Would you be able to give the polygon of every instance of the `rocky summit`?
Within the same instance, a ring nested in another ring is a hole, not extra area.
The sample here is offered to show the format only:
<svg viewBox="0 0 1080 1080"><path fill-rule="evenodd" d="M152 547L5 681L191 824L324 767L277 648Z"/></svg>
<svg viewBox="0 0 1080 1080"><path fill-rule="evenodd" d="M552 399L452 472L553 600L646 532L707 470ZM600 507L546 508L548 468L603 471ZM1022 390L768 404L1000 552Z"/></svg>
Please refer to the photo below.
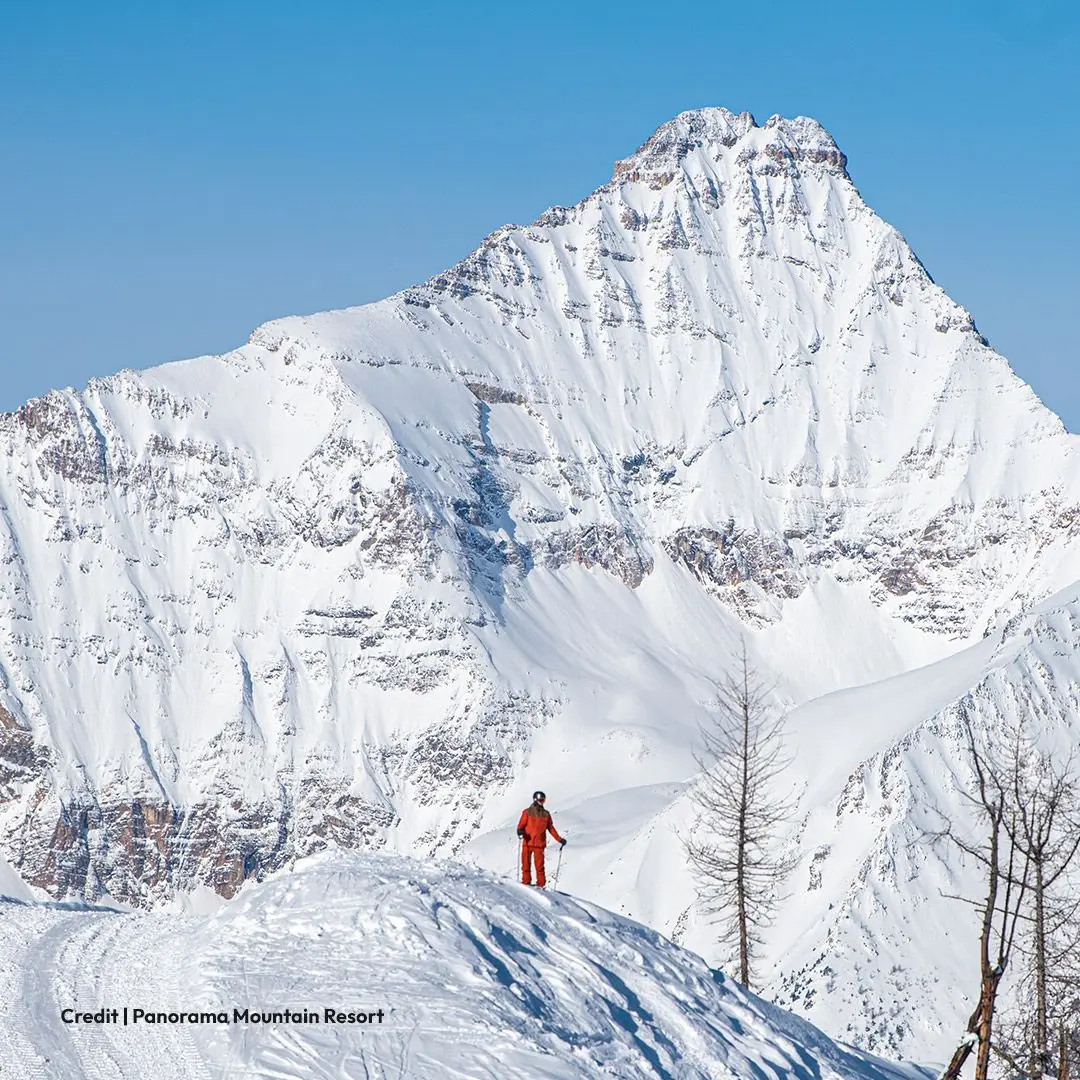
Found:
<svg viewBox="0 0 1080 1080"><path fill-rule="evenodd" d="M744 640L754 664L776 680L776 704L791 712L794 871L770 944L770 992L840 1036L886 1052L916 1050L956 1027L966 1002L934 986L934 972L966 964L965 913L940 915L963 870L913 842L927 797L959 807L963 777L955 725L962 705L993 726L1034 692L1049 740L1075 724L1080 508L1078 445L855 189L845 156L817 122L701 109L670 120L583 202L495 232L457 266L374 305L266 323L237 351L94 380L83 391L55 391L0 418L0 854L25 883L52 896L161 906L207 886L223 896L323 848L391 849L417 856L457 856L510 872L516 815L538 785L570 837L563 886L640 919L709 955L717 936L697 907L679 836L691 827L696 735ZM876 968L893 966L897 1005L857 1009Z"/></svg>

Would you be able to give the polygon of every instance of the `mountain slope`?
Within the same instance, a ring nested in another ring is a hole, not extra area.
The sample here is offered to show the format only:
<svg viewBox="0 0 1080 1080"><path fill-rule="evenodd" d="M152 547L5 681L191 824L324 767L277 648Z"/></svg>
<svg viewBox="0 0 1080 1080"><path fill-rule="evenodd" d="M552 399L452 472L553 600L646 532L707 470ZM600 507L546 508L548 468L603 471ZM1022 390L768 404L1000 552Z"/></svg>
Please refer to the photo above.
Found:
<svg viewBox="0 0 1080 1080"><path fill-rule="evenodd" d="M919 1080L929 1074L838 1046L810 1025L756 998L646 928L563 896L542 894L446 865L423 865L394 856L323 857L287 877L263 884L210 917L50 911L10 907L0 922L1 977L14 992L3 995L0 1055L25 1078L193 1078L214 1075L308 1078L354 1075L417 1078L649 1077L718 1078L756 1076L789 1080ZM64 1008L121 1009L224 1013L227 1022L65 1025L58 1020ZM250 1013L307 1013L300 1022L255 1023ZM326 1022L326 1010L365 1013L365 1023Z"/></svg>
<svg viewBox="0 0 1080 1080"><path fill-rule="evenodd" d="M794 709L786 718L787 748L793 759L782 780L799 804L783 841L797 863L783 885L783 900L754 967L765 996L806 1017L834 1037L889 1056L947 1060L972 1009L978 989L979 924L972 905L985 895L984 871L950 845L929 839L949 821L961 836L979 837L965 793L975 788L962 733L965 718L989 743L1019 722L1041 746L1064 761L1080 739L1080 585L1076 583L978 642L935 663L886 679L825 694ZM670 933L673 939L721 966L732 962L715 925L700 913L681 838L708 825L695 819L688 797L690 784L674 783L602 792L555 811L560 831L570 836L559 886ZM513 820L475 840L463 852L482 865L510 870L514 860ZM1003 983L1003 1001L1008 1001L1020 964ZM566 764L559 760L560 791L566 781Z"/></svg>
<svg viewBox="0 0 1080 1080"><path fill-rule="evenodd" d="M834 723L849 699L826 696L955 659L963 678L982 679L981 650L1015 616L1080 577L1077 445L927 274L900 235L864 204L831 137L811 119L754 121L713 108L677 116L616 169L612 181L574 207L552 209L530 226L501 228L455 268L376 305L266 324L235 352L93 381L84 391L53 392L0 419L0 851L29 884L56 897L113 897L149 907L206 884L223 895L326 846L391 848L421 854L469 853L500 869L513 861L511 825L529 791L543 785L588 834L568 883L667 930L697 924L675 828L688 828L694 739L740 640L777 682L777 704L819 717L817 751L849 762L849 728ZM875 761L950 702L920 691L910 708L866 725L861 760ZM887 840L865 805L835 889L859 892ZM837 769L803 796L804 820L835 813L848 775ZM805 861L824 845L808 827L798 842Z"/></svg>

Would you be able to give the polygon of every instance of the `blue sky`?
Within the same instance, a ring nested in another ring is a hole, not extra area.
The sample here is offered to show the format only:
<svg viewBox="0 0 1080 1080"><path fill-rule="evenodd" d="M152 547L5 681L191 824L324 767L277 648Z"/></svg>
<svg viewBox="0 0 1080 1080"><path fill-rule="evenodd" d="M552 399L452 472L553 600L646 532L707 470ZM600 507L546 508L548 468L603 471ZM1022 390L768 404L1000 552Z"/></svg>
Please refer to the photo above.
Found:
<svg viewBox="0 0 1080 1080"><path fill-rule="evenodd" d="M548 205L576 201L610 176L611 166L678 111L710 103L756 114L814 115L833 133L866 200L904 233L935 278L974 314L980 329L1071 428L1080 432L1080 387L1073 313L1080 284L1078 4L992 0L975 3L683 3L428 3L262 2L52 3L5 5L0 42L0 409L54 386L84 383L92 375L229 349L267 318L374 300L452 264L501 223L531 220Z"/></svg>

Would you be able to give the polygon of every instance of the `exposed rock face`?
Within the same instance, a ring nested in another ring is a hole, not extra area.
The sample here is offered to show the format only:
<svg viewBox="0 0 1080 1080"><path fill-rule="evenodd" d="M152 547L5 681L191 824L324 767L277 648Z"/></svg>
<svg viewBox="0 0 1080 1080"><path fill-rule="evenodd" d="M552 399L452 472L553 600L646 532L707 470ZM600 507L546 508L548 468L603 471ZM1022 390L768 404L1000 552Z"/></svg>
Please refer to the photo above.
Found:
<svg viewBox="0 0 1080 1080"><path fill-rule="evenodd" d="M769 602L795 598L803 591L807 581L787 539L736 529L734 521L729 521L723 529L685 527L663 541L668 557L682 564L715 595L729 605L747 622L758 624L780 618L783 605Z"/></svg>
<svg viewBox="0 0 1080 1080"><path fill-rule="evenodd" d="M50 761L50 756L47 750L36 745L32 733L18 724L14 717L0 706L0 803L16 799L23 788L38 779L45 773Z"/></svg>
<svg viewBox="0 0 1080 1080"><path fill-rule="evenodd" d="M237 352L94 381L82 392L53 392L0 419L0 852L32 883L59 897L109 895L148 905L204 883L223 894L326 845L451 853L509 818L524 777L559 775L567 798L687 780L696 722L740 635L777 675L784 703L900 671L974 640L1080 574L1077 446L851 185L845 157L817 123L701 109L667 123L584 202L493 233L470 257L424 284L370 307L267 324ZM829 664L804 662L805 626L852 617L860 633L838 635ZM892 643L868 659L867 637Z"/></svg>

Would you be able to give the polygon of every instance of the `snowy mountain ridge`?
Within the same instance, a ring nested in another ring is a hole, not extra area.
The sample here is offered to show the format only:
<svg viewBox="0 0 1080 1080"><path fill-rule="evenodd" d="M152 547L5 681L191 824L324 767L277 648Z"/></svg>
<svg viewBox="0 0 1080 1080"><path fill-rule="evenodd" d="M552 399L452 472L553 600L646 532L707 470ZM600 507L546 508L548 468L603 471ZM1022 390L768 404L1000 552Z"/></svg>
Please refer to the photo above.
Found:
<svg viewBox="0 0 1080 1080"><path fill-rule="evenodd" d="M0 989L0 1055L27 1080L157 1076L167 1080L229 1075L306 1080L344 1076L551 1078L638 1077L726 1078L752 1076L804 1080L925 1080L929 1072L887 1062L834 1043L808 1024L764 1002L646 928L569 897L530 890L458 868L386 856L323 856L250 890L212 915L176 916L56 910L0 904ZM76 1007L204 1016L203 1022L64 1025L61 1014ZM326 1013L364 1013L365 1023L327 1022ZM287 1012L301 1019L267 1024L248 1019Z"/></svg>
<svg viewBox="0 0 1080 1080"><path fill-rule="evenodd" d="M433 280L371 306L267 323L234 353L122 374L37 399L0 420L6 467L0 481L0 852L29 884L52 895L159 905L205 884L224 896L326 846L472 857L500 870L513 860L512 822L532 787L545 786L574 828L569 887L669 932L679 924L710 957L675 830L687 828L696 734L741 639L777 685L803 759L847 762L804 792L799 882L828 881L816 930L794 909L777 928L775 984L806 1010L805 983L822 989L868 936L911 951L899 899L924 895L900 876L893 855L911 840L927 773L918 758L944 711L987 679L988 652L1031 606L1080 579L1077 443L927 274L900 235L864 204L832 139L812 120L753 119L709 108L669 121L583 202L495 232L470 256ZM863 1025L846 1037L914 1054L911 1018ZM955 744L934 745L935 798L956 799ZM1069 718L1074 677L1067 664L1047 691L1046 716ZM1006 681L1034 677L1035 636L1001 670ZM928 980L938 955L926 951L903 962L903 987ZM884 764L908 800L883 804L877 788ZM845 717L852 700L870 717L854 743ZM988 695L986 723L997 723L1011 691ZM806 956L782 960L797 936Z"/></svg>

